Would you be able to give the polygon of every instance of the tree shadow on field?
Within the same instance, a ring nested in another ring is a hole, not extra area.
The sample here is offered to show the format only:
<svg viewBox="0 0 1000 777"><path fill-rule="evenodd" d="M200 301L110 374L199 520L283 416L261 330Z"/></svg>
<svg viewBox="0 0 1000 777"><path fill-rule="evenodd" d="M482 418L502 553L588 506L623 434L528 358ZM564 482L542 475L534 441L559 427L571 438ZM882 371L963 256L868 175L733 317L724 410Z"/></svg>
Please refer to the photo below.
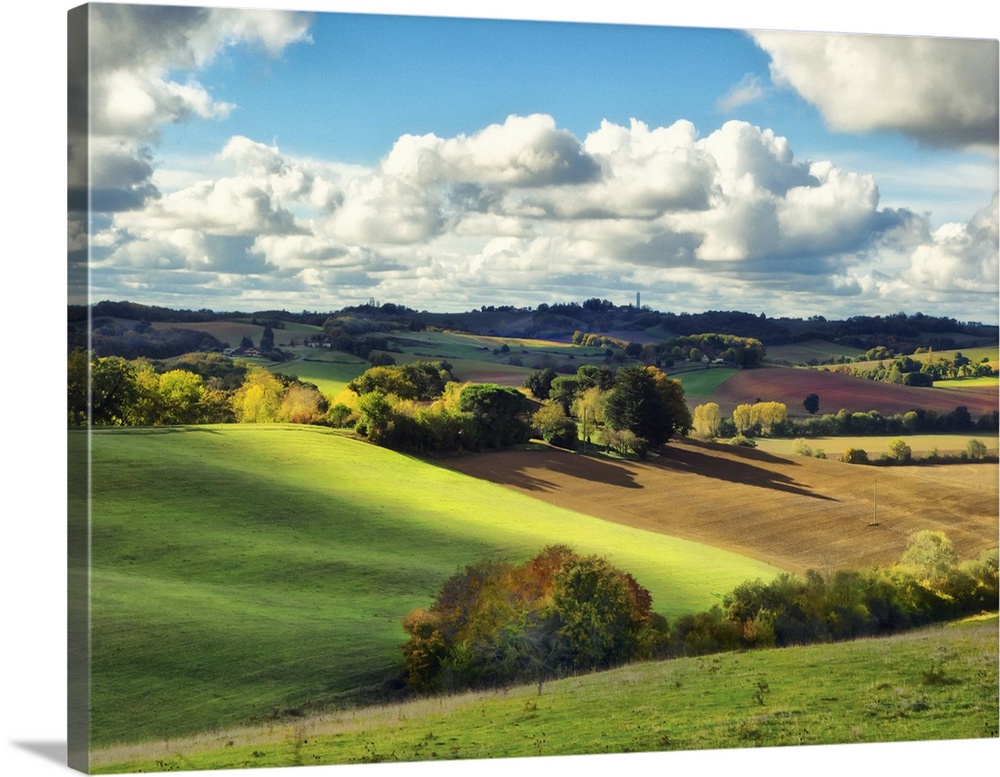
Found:
<svg viewBox="0 0 1000 777"><path fill-rule="evenodd" d="M711 451L723 452L728 456L735 457L768 463L780 464L786 466L800 467L801 464L787 457L783 457L766 452L758 448L745 447L732 445L725 443L702 441L689 438L685 438L683 443L684 447L692 447L705 449ZM678 446L670 446L671 450Z"/></svg>
<svg viewBox="0 0 1000 777"><path fill-rule="evenodd" d="M808 486L798 483L792 478L774 470L752 464L741 459L750 457L716 456L701 452L689 446L666 446L651 466L667 469L675 472L696 475L753 487L766 488L811 498L835 502L840 501L832 497L812 491ZM774 457L764 454L766 458L752 457L764 461L771 460L785 464L789 464L787 460Z"/></svg>
<svg viewBox="0 0 1000 777"><path fill-rule="evenodd" d="M636 481L637 472L625 462L612 461L582 454L574 454L566 451L546 449L527 452L494 452L478 454L475 459L466 460L471 466L457 467L462 471L498 484L524 490L550 492L567 489L566 479L576 479L601 483L614 487L632 489L642 489L642 485ZM554 479L543 477L550 473Z"/></svg>

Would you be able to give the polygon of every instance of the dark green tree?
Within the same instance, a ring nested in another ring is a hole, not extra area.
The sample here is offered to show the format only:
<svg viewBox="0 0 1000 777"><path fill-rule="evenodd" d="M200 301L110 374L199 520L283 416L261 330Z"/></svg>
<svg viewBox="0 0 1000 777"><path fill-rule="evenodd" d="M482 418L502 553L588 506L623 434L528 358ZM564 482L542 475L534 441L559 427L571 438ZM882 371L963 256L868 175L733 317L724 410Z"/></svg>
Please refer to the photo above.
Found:
<svg viewBox="0 0 1000 777"><path fill-rule="evenodd" d="M809 413L814 414L818 412L819 408L819 396L814 393L808 394L803 402L804 407Z"/></svg>
<svg viewBox="0 0 1000 777"><path fill-rule="evenodd" d="M273 331L270 325L265 325L260 340L260 350L263 352L267 352L273 350L274 346L274 336Z"/></svg>
<svg viewBox="0 0 1000 777"><path fill-rule="evenodd" d="M530 425L528 419L532 404L525 395L513 388L494 384L471 384L463 388L459 396L458 409L471 414L473 439L471 447L477 449L482 447L499 448L526 442L530 437Z"/></svg>
<svg viewBox="0 0 1000 777"><path fill-rule="evenodd" d="M575 377L569 376L561 376L554 379L551 383L551 387L549 393L548 398L558 403L562 408L564 413L569 413L570 409L580 387L579 382Z"/></svg>
<svg viewBox="0 0 1000 777"><path fill-rule="evenodd" d="M580 389L583 390L596 386L602 391L607 391L614 385L614 373L608 368L604 366L586 364L579 367L577 371L576 376Z"/></svg>
<svg viewBox="0 0 1000 777"><path fill-rule="evenodd" d="M528 389L536 398L543 400L549 398L549 394L553 380L558 376L552 368L544 368L534 372L525 379L523 386Z"/></svg>
<svg viewBox="0 0 1000 777"><path fill-rule="evenodd" d="M614 430L629 431L648 442L650 446L657 447L667 442L676 433L686 433L691 427L692 417L683 402L683 391L678 382L667 379L664 373L654 368L636 365L623 367L616 372L615 383L608 396L605 408L605 420Z"/></svg>

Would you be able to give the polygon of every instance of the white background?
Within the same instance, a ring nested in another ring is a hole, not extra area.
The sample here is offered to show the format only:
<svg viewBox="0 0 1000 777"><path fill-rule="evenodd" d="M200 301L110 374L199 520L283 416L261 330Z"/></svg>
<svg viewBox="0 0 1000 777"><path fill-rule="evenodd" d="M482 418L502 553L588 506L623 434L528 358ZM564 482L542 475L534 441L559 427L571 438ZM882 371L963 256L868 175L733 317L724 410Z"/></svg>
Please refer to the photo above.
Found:
<svg viewBox="0 0 1000 777"><path fill-rule="evenodd" d="M4 8L0 50L2 56L0 198L4 239L0 318L0 439L4 456L0 521L2 525L3 617L0 621L0 704L3 726L0 736L0 774L29 777L65 773L66 712L65 707L65 356L65 72L66 12L76 3L17 0ZM770 28L998 38L996 16L982 0L896 4L895 14L870 1L840 0L818 9L808 2L724 0L656 10L647 0L617 0L612 3L507 0L500 4L450 0L399 2L330 0L221 2L213 4L329 11L351 11L662 24L689 26ZM1000 739L931 743L821 747L425 764L271 769L261 772L262 777L347 774L380 775L501 775L515 769L522 776L629 769L632 774L757 774L866 775L882 770L909 777L973 771L1000 763Z"/></svg>

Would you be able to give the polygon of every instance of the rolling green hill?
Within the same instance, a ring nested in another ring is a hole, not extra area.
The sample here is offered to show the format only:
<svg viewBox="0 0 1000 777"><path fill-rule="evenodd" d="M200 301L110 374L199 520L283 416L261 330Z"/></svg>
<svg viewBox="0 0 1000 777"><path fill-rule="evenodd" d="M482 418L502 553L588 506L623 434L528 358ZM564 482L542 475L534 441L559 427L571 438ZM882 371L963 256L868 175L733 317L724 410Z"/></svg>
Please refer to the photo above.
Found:
<svg viewBox="0 0 1000 777"><path fill-rule="evenodd" d="M231 425L96 431L92 436L92 738L95 745L163 738L391 697L404 634L399 622L412 608L429 604L443 582L459 567L493 554L521 561L551 543L567 543L584 553L601 553L632 574L653 593L655 609L670 617L709 608L718 594L749 578L772 576L779 570L735 554L586 516L319 427ZM86 443L85 433L70 432L71 450Z"/></svg>

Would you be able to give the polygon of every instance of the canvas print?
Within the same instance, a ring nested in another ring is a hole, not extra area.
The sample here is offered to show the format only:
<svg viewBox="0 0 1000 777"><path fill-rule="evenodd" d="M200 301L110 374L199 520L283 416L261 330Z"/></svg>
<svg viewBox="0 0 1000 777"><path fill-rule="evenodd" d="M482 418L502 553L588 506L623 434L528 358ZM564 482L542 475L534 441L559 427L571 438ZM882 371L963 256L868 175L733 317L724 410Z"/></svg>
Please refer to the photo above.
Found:
<svg viewBox="0 0 1000 777"><path fill-rule="evenodd" d="M187 6L90 3L68 11L68 159L69 765L90 774L468 760L998 738L998 44L997 40Z"/></svg>

